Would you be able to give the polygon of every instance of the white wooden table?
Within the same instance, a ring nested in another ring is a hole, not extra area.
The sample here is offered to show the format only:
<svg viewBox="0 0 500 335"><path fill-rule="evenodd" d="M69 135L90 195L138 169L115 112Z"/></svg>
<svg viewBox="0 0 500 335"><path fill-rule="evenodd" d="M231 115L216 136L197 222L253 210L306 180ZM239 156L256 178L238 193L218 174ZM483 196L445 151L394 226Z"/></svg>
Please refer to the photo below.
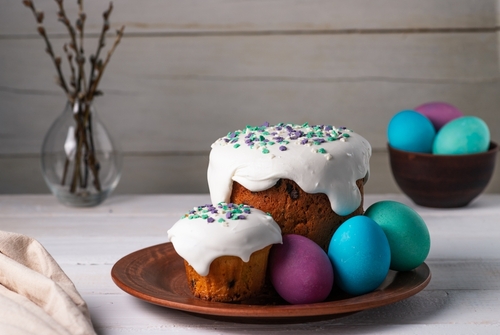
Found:
<svg viewBox="0 0 500 335"><path fill-rule="evenodd" d="M432 280L426 289L409 299L390 305L326 321L295 324L262 325L215 321L143 302L121 291L111 280L110 271L115 262L131 252L166 241L166 232L175 221L191 207L209 202L208 195L115 196L109 199L101 206L88 209L68 208L58 204L52 195L0 196L0 229L29 235L39 240L53 256L72 280L88 304L96 331L100 334L273 334L446 334L500 334L500 195L483 195L466 208L450 210L431 209L415 206L403 195L367 195L364 208L377 201L390 199L409 204L420 213L429 227L432 244L427 262L432 272Z"/></svg>

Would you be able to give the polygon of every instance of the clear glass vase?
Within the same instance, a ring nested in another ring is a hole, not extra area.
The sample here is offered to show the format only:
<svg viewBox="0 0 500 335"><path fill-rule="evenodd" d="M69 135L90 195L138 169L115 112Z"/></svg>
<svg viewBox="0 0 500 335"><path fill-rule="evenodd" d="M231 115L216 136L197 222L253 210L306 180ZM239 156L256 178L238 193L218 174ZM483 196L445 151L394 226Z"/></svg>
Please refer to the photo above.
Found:
<svg viewBox="0 0 500 335"><path fill-rule="evenodd" d="M122 153L97 115L93 105L88 106L78 101L73 105L68 102L62 114L54 121L44 139L41 154L41 162L44 179L52 192L63 205L78 207L86 207L99 205L108 197L117 185L120 179L122 164Z"/></svg>

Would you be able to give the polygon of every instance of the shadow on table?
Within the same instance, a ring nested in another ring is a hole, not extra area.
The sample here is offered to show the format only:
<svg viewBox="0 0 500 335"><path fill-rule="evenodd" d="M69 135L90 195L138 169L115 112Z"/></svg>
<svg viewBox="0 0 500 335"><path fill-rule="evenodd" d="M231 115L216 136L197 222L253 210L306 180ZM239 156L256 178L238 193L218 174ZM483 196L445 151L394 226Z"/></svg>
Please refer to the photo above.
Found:
<svg viewBox="0 0 500 335"><path fill-rule="evenodd" d="M364 334L368 332L377 332L385 329L409 325L422 325L430 323L439 318L440 312L446 309L448 302L448 294L444 291L424 291L410 298L390 305L359 312L327 320L296 323L279 323L275 324L267 322L262 324L233 322L235 321L229 318L225 320L220 318L215 318L170 309L154 305L135 299L136 307L151 316L165 327L184 327L192 329L215 330L222 333L241 334L262 333L303 332L318 334L330 334L334 331L338 331L344 334Z"/></svg>

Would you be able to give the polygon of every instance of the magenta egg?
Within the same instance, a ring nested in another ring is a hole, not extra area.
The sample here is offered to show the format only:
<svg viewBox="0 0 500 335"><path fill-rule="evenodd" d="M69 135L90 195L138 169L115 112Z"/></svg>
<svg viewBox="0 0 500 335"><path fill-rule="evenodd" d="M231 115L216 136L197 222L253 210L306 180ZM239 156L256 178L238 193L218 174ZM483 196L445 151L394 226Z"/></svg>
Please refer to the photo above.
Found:
<svg viewBox="0 0 500 335"><path fill-rule="evenodd" d="M464 115L459 109L452 105L444 102L430 102L421 105L413 109L429 118L431 122L434 126L437 131L450 121Z"/></svg>
<svg viewBox="0 0 500 335"><path fill-rule="evenodd" d="M283 236L283 244L274 245L271 250L269 257L269 267L270 279L276 291L283 299L292 304L303 304L321 302L327 298L333 286L334 279L333 268L328 256L324 250L311 240L305 237L293 234Z"/></svg>

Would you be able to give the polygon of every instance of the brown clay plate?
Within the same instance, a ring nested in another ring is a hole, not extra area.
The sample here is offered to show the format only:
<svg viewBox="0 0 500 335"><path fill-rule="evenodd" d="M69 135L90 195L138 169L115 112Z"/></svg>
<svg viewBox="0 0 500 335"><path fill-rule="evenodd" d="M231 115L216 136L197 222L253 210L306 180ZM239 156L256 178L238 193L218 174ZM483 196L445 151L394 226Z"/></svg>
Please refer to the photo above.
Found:
<svg viewBox="0 0 500 335"><path fill-rule="evenodd" d="M222 303L206 301L197 298L192 295L187 284L183 260L175 251L171 243L166 243L149 247L132 253L119 260L112 268L111 275L116 285L123 290L133 296L153 304L197 314L202 316L241 322L298 322L334 318L363 310L387 305L407 298L414 295L424 289L430 281L431 275L429 268L425 263L414 270L406 272L397 272L391 271L382 285L373 292L355 297L345 295L338 290L334 290L326 301L320 303L296 305L290 305L283 300L271 289L254 299L238 303Z"/></svg>

